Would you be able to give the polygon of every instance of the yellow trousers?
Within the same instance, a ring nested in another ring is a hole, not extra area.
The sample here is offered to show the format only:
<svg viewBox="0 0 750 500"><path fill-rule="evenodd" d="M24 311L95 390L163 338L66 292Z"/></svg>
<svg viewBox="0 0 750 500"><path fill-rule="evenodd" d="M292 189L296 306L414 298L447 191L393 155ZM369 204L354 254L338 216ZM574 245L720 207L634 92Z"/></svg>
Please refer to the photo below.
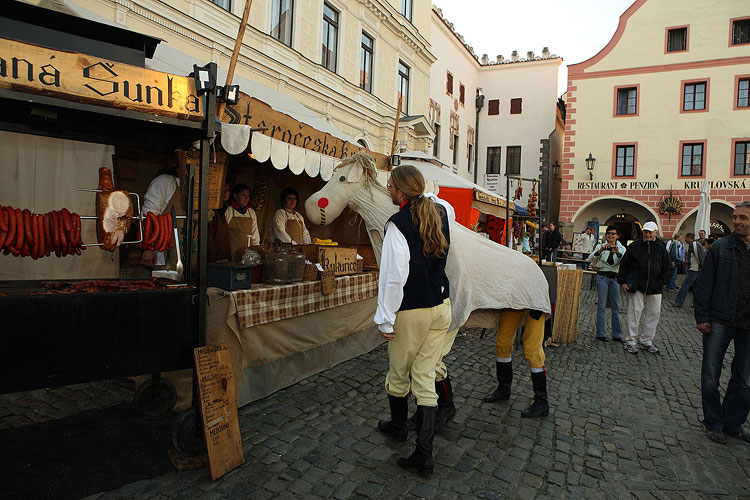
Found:
<svg viewBox="0 0 750 500"><path fill-rule="evenodd" d="M421 406L436 406L438 398L435 389L435 379L436 365L441 359L445 343L446 333L451 321L451 312L449 298L441 304L434 307L401 311L397 313L393 329L395 334L388 347L389 357L389 370L385 382L386 391L393 396L402 397L408 395L411 384L411 391Z"/></svg>
<svg viewBox="0 0 750 500"><path fill-rule="evenodd" d="M500 320L497 333L495 350L497 358L511 358L516 331L522 319L526 317L526 323L523 335L523 345L524 355L531 369L544 368L545 358L543 346L545 315L535 320L529 314L529 310L503 310L500 315Z"/></svg>
<svg viewBox="0 0 750 500"><path fill-rule="evenodd" d="M456 338L458 329L455 329L446 333L440 358L436 366L435 375L435 381L438 382L448 377L448 370L443 360L449 353Z"/></svg>

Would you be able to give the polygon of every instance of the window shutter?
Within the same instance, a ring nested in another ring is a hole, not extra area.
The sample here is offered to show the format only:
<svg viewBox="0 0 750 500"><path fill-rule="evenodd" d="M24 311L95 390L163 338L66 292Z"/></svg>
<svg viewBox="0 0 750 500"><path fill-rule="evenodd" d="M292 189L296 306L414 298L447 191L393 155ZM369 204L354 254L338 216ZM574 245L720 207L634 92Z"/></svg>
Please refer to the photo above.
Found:
<svg viewBox="0 0 750 500"><path fill-rule="evenodd" d="M447 85L446 90L448 95L452 95L453 93L453 76L449 71L447 74Z"/></svg>
<svg viewBox="0 0 750 500"><path fill-rule="evenodd" d="M515 99L511 99L511 103L510 114L521 114L522 110L522 99L520 98L513 98Z"/></svg>
<svg viewBox="0 0 750 500"><path fill-rule="evenodd" d="M489 100L488 105L488 115L499 115L499 107L500 103L499 100Z"/></svg>

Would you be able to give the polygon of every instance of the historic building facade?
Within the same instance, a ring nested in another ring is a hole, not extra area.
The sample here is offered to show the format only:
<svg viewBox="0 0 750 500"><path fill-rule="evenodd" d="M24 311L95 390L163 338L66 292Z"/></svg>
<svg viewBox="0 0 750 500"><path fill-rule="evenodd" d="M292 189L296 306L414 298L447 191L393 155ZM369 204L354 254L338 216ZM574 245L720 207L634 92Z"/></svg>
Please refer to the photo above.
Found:
<svg viewBox="0 0 750 500"><path fill-rule="evenodd" d="M248 79L288 95L359 143L374 151L389 153L393 137L398 97L402 94L402 121L398 138L403 148L426 150L431 142L431 133L423 117L427 116L430 65L435 61L427 37L430 27L431 6L427 0L254 0L235 72L236 76ZM214 61L222 71L228 68L245 4L245 0L128 0L53 0L53 4L75 11L82 8L125 28L158 37L168 42L168 47L194 59L196 63Z"/></svg>
<svg viewBox="0 0 750 500"><path fill-rule="evenodd" d="M709 4L692 0L636 0L621 17L616 32L609 43L591 59L569 67L566 128L560 218L569 233L583 231L589 223L617 224L628 240L640 236L640 225L649 220L657 222L663 236L693 231L703 181L710 186L712 234L723 234L730 229L732 208L737 202L750 199L750 103L747 98L750 79L750 4L743 0L730 0Z"/></svg>
<svg viewBox="0 0 750 500"><path fill-rule="evenodd" d="M492 62L485 54L480 60L469 45L437 8L433 8L430 43L437 60L432 66L430 80L430 102L428 120L434 131L434 141L430 153L456 173L480 185L505 195L507 174L541 180L540 201L546 220L549 209L556 211L560 185L555 179L551 165L562 161L563 115L557 105L558 70L563 61L545 48L539 56L529 51L524 58L515 53L508 59L498 55ZM532 184L525 183L523 198L518 203L524 207ZM515 182L510 192L511 198L517 186Z"/></svg>

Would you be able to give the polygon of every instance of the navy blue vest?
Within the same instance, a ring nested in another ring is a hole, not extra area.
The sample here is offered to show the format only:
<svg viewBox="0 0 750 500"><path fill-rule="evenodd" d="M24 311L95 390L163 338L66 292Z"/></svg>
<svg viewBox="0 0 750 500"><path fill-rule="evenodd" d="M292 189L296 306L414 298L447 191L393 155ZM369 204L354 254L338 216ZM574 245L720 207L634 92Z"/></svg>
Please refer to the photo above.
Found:
<svg viewBox="0 0 750 500"><path fill-rule="evenodd" d="M409 202L388 220L396 226L406 239L410 251L409 274L403 289L404 295L399 310L406 310L435 307L449 297L449 283L445 271L447 253L442 257L426 257L423 253L423 241L413 224L410 210L411 202ZM441 216L442 230L446 240L450 245L450 235L447 216L444 208L436 203L436 205Z"/></svg>

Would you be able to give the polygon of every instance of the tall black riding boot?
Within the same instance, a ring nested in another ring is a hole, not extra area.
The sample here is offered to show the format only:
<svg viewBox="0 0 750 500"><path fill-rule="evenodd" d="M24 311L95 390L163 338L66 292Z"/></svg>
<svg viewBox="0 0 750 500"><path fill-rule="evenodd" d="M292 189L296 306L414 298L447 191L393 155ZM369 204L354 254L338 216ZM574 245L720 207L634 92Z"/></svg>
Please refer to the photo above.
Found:
<svg viewBox="0 0 750 500"><path fill-rule="evenodd" d="M432 473L434 468L434 463L432 453L437 411L436 407L418 405L417 410L416 448L412 455L407 458L399 458L397 463L401 467L408 470L416 469L417 473Z"/></svg>
<svg viewBox="0 0 750 500"><path fill-rule="evenodd" d="M438 401L436 421L436 431L438 431L450 421L455 415L456 411L453 398L453 394L451 382L449 376L444 379L435 382L435 386L438 397Z"/></svg>
<svg viewBox="0 0 750 500"><path fill-rule="evenodd" d="M391 415L391 420L378 422L378 429L382 432L400 441L406 441L408 434L406 426L406 422L408 411L408 406L407 397L397 397L389 394L389 403Z"/></svg>
<svg viewBox="0 0 750 500"><path fill-rule="evenodd" d="M513 378L512 366L512 362L502 362L496 361L496 367L498 386L494 392L484 398L484 402L492 402L505 401L509 400L511 393L511 386Z"/></svg>
<svg viewBox="0 0 750 500"><path fill-rule="evenodd" d="M522 417L529 418L535 418L548 415L549 409L547 394L547 389L546 374L543 370L542 372L533 372L531 373L534 396L534 401L521 415Z"/></svg>

